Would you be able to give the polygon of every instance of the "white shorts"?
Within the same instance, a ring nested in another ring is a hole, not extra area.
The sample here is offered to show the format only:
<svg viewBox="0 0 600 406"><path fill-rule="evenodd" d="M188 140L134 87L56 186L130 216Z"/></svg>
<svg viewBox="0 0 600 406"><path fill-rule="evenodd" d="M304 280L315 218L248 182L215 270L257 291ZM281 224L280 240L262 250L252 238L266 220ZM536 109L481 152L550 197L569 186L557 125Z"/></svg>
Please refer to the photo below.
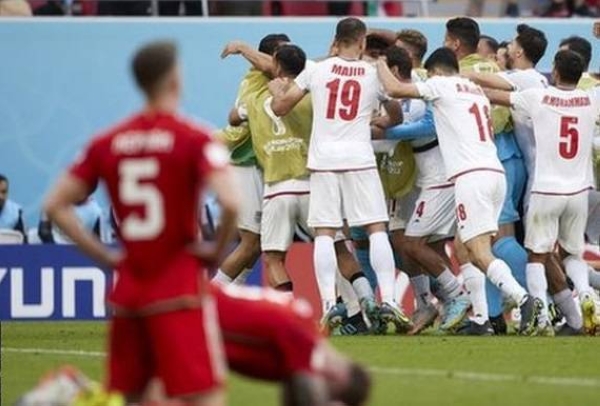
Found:
<svg viewBox="0 0 600 406"><path fill-rule="evenodd" d="M297 225L304 233L312 235L307 225L308 210L309 204L309 192L302 194L282 194L272 198L265 199L263 203L262 221L261 228L261 247L262 251L273 251L286 252L292 244Z"/></svg>
<svg viewBox="0 0 600 406"><path fill-rule="evenodd" d="M259 169L255 166L233 166L234 173L238 184L238 188L240 196L241 207L238 216L238 229L251 232L256 234L260 234L261 226L262 202L263 196L263 186L262 175Z"/></svg>
<svg viewBox="0 0 600 406"><path fill-rule="evenodd" d="M341 228L343 224L343 218L347 219L349 227L361 226L388 221L387 208L382 185L376 168L349 172L315 172L311 173L310 185L309 226L315 228Z"/></svg>
<svg viewBox="0 0 600 406"><path fill-rule="evenodd" d="M417 199L418 198L420 189L415 187L406 195L401 198L388 200L389 223L388 228L389 232L407 229L406 228L411 215L414 210Z"/></svg>
<svg viewBox="0 0 600 406"><path fill-rule="evenodd" d="M407 225L405 235L413 237L448 237L454 234L456 226L455 195L454 188L451 184L449 187L426 189L422 190L418 197L414 210Z"/></svg>
<svg viewBox="0 0 600 406"><path fill-rule="evenodd" d="M557 241L564 250L573 255L579 256L583 253L585 245L584 235L586 226L588 210L588 191L573 195L545 195L532 193L526 215L526 226L525 247L535 253L549 253L553 252Z"/></svg>
<svg viewBox="0 0 600 406"><path fill-rule="evenodd" d="M480 170L467 173L456 178L454 192L458 234L462 242L467 242L475 237L488 233L496 233L498 229L498 222L506 194L506 179L503 173L487 170Z"/></svg>

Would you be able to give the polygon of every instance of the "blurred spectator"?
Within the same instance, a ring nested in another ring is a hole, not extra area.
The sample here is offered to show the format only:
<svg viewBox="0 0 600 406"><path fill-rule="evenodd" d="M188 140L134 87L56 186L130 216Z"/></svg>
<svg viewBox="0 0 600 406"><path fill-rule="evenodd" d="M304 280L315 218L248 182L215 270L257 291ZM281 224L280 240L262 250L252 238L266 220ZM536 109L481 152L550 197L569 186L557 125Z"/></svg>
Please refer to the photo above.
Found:
<svg viewBox="0 0 600 406"><path fill-rule="evenodd" d="M598 15L599 0L593 0L587 1L585 0L552 0L552 2L547 10L541 15L545 17L558 18L564 18L573 16L582 17L593 17Z"/></svg>
<svg viewBox="0 0 600 406"><path fill-rule="evenodd" d="M507 54L509 41L504 41L499 44L496 54L496 62L502 71L508 70L507 59Z"/></svg>
<svg viewBox="0 0 600 406"><path fill-rule="evenodd" d="M50 0L42 5L37 7L33 10L33 14L37 16L53 16L66 15L65 10L61 1L55 0Z"/></svg>
<svg viewBox="0 0 600 406"><path fill-rule="evenodd" d="M10 230L17 231L22 234L24 241L26 238L26 233L23 218L23 212L21 206L8 198L9 194L9 182L6 176L0 174L0 230Z"/></svg>
<svg viewBox="0 0 600 406"><path fill-rule="evenodd" d="M480 38L477 49L477 54L485 58L495 62L497 53L499 46L498 42L492 37L485 35L481 35Z"/></svg>
<svg viewBox="0 0 600 406"><path fill-rule="evenodd" d="M146 0L101 0L99 2L97 11L98 15L129 16L148 16L150 13L151 2Z"/></svg>
<svg viewBox="0 0 600 406"><path fill-rule="evenodd" d="M262 1L237 1L219 0L210 2L210 15L229 16L241 16L262 15L263 7ZM278 8L281 9L281 4Z"/></svg>
<svg viewBox="0 0 600 406"><path fill-rule="evenodd" d="M96 201L90 197L79 204L74 208L77 216L85 228L95 234L100 240L102 236L101 223L102 225L102 210ZM50 244L71 244L72 242L65 236L61 230L50 222L45 213L42 213L38 227L38 234L39 238L43 243Z"/></svg>
<svg viewBox="0 0 600 406"><path fill-rule="evenodd" d="M0 0L0 16L4 17L11 16L26 17L32 15L32 11L29 3L25 0Z"/></svg>
<svg viewBox="0 0 600 406"><path fill-rule="evenodd" d="M470 17L481 17L483 14L484 4L484 0L469 0L466 15Z"/></svg>
<svg viewBox="0 0 600 406"><path fill-rule="evenodd" d="M202 4L200 0L164 0L158 2L158 11L160 16L180 16L180 7L183 6L183 14L189 16L202 16Z"/></svg>

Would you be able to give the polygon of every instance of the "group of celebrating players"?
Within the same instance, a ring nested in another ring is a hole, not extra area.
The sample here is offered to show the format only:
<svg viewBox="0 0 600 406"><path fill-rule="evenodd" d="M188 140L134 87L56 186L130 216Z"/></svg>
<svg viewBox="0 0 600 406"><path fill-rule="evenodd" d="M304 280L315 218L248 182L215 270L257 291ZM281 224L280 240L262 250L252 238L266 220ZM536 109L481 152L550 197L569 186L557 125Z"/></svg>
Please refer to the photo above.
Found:
<svg viewBox="0 0 600 406"><path fill-rule="evenodd" d="M369 30L361 20L349 17L338 22L328 57L312 62L285 34L268 35L256 50L241 42L228 43L222 55L240 54L254 65L240 83L238 98L229 115L230 126L216 134L230 148L229 152L206 130L176 115L181 89L176 50L172 43L156 42L139 49L132 62L133 75L148 102L141 112L93 139L87 149L47 197L45 208L50 218L92 258L117 270L119 277L109 298L113 311L109 336L108 387L132 402L141 401L149 385L186 404L224 405L221 385L225 359L233 370L254 377L282 382L285 405L364 405L370 389L367 371L327 346L312 322L311 306L292 297L294 288L285 267L286 253L298 228L314 238L314 266L322 304L322 326L343 334L386 333L391 323L398 333L416 334L434 323L441 308L440 330L447 333L486 335L506 333L503 308L507 304L520 309L519 335L594 334L600 330L600 304L597 297L598 275L582 260L588 214L588 196L593 184L592 143L600 106L598 82L586 73L592 49L584 38L567 38L553 58L552 85L534 68L548 48L544 32L522 24L507 49L508 71L501 71L494 61L477 53L481 33L475 20L463 17L447 21L444 44L423 61L428 40L417 30ZM100 181L105 182L118 222L123 252L113 252L80 226L71 206L92 193ZM198 197L205 186L214 191L222 213L212 241L198 240ZM403 313L395 292L396 266L410 276L418 307L410 319ZM270 285L281 292L239 288L262 251ZM564 325L555 331L548 308L548 296L564 317ZM220 261L235 231L237 214L240 244L224 261ZM461 274L453 274L446 248L451 239ZM219 267L212 285L203 269L211 264ZM524 246L517 236L522 212Z"/></svg>

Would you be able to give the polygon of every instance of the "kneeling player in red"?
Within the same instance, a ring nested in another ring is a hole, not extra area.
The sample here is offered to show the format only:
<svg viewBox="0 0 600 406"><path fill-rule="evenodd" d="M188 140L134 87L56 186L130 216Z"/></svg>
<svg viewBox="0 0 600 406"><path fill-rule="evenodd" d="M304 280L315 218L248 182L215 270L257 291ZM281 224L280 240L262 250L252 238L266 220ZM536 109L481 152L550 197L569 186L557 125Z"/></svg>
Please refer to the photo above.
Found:
<svg viewBox="0 0 600 406"><path fill-rule="evenodd" d="M335 350L320 333L310 304L304 300L291 298L274 290L230 285L222 289L214 287L221 328L225 345L226 356L230 369L245 376L268 381L283 382L284 406L321 406L336 401L348 406L359 406L365 404L370 391L370 377L364 368L350 360Z"/></svg>

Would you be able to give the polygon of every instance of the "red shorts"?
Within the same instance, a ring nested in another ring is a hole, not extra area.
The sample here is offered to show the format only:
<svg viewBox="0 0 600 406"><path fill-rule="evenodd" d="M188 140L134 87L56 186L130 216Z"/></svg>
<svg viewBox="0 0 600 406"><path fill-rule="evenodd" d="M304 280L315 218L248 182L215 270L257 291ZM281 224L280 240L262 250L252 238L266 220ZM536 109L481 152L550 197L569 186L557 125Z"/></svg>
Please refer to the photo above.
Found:
<svg viewBox="0 0 600 406"><path fill-rule="evenodd" d="M318 372L320 368L317 350L322 339L313 318L312 311L307 302L290 299L278 292L252 288L228 287L223 291L216 291L217 305L227 360L230 369L247 376L266 380L279 381L289 378L292 374L300 372Z"/></svg>
<svg viewBox="0 0 600 406"><path fill-rule="evenodd" d="M114 317L110 324L108 371L109 389L119 391L125 394L141 394L152 377L162 378L167 395L172 397L204 393L220 386L225 372L223 352L216 315L214 297L207 296L201 308L184 309L141 317Z"/></svg>

